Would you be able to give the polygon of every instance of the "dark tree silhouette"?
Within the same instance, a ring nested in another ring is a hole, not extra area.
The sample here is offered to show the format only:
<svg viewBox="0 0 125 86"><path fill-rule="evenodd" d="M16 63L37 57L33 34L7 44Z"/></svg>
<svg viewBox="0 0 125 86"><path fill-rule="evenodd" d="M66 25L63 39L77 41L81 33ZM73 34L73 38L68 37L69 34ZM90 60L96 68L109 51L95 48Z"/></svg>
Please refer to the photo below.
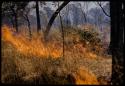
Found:
<svg viewBox="0 0 125 86"><path fill-rule="evenodd" d="M56 11L55 11L50 19L48 24L44 33L44 38L46 42L48 38L47 38L51 27L54 21L58 14L70 1L64 1L63 4L62 3Z"/></svg>
<svg viewBox="0 0 125 86"><path fill-rule="evenodd" d="M29 35L30 39L32 38L31 27L30 21L28 16L30 12L31 8L27 7L26 7L23 13L23 15L24 19L28 22L27 23L29 31Z"/></svg>
<svg viewBox="0 0 125 86"><path fill-rule="evenodd" d="M32 34L31 31L30 22L28 16L29 15L26 15L26 19L28 24L29 31L29 35L31 39Z"/></svg>
<svg viewBox="0 0 125 86"><path fill-rule="evenodd" d="M67 19L66 22L67 26L70 26L70 19L68 18L69 12L69 6L66 6L66 10L67 14L66 12Z"/></svg>
<svg viewBox="0 0 125 86"><path fill-rule="evenodd" d="M39 4L37 0L36 3L36 11L37 23L37 30L38 34L41 29L40 19L39 12Z"/></svg>
<svg viewBox="0 0 125 86"><path fill-rule="evenodd" d="M14 27L14 23L13 16L10 15L10 18L9 18L11 22L13 29Z"/></svg>
<svg viewBox="0 0 125 86"><path fill-rule="evenodd" d="M11 15L12 17L11 16L12 20L11 18L12 21L14 16L14 22L11 23L13 23L17 33L18 31L18 18L19 16L23 11L25 7L25 5L26 7L28 3L24 2L3 2L2 5L2 10L5 16L6 15Z"/></svg>
<svg viewBox="0 0 125 86"><path fill-rule="evenodd" d="M31 30L30 21L27 14L26 15L25 13L24 18L27 22L29 30L29 36L31 39L32 35Z"/></svg>
<svg viewBox="0 0 125 86"><path fill-rule="evenodd" d="M17 18L17 13L12 6L11 8L10 6L11 11L13 12L15 24L16 32L18 32L18 18L17 20L18 16Z"/></svg>
<svg viewBox="0 0 125 86"><path fill-rule="evenodd" d="M124 69L123 63L124 65L123 60L124 62L123 57L124 59L123 54L124 38L123 40L124 32L124 19L122 5L123 2L112 2L110 3L111 11L110 9L111 13L111 37L110 48L109 46L113 59L112 64L113 62L112 71L112 84L114 85L118 85L123 84L124 80L123 76L124 74L122 73L124 73L123 69L124 71L123 67Z"/></svg>

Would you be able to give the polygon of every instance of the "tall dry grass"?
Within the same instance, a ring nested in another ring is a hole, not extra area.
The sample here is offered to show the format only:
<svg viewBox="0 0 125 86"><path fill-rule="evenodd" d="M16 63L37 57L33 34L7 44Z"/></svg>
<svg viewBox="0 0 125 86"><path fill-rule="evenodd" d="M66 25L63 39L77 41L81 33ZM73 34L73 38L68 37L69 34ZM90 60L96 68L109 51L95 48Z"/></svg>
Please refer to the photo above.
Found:
<svg viewBox="0 0 125 86"><path fill-rule="evenodd" d="M98 79L97 81L97 76L88 69L81 64L81 62L85 59L83 58L94 59L94 60L98 59L98 55L92 52L89 48L89 44L88 44L84 41L80 42L80 38L78 33L77 35L76 31L74 31L71 29L67 31L71 31L66 35L65 33L65 57L62 57L62 41L61 34L58 29L53 29L50 34L50 38L48 43L46 45L44 42L42 35L42 33L38 35L34 31L32 34L32 38L33 39L29 40L28 36L24 30L20 31L18 34L14 32L11 28L7 26L3 26L2 29L2 75L1 79L3 83L14 83L41 84L90 84L99 84Z"/></svg>
<svg viewBox="0 0 125 86"><path fill-rule="evenodd" d="M14 47L16 47L16 49L24 54L33 54L31 55L46 57L51 56L57 58L55 57L60 57L62 53L62 50L60 49L61 47L61 42L60 44L57 42L51 41L51 43L48 43L46 47L45 45L39 36L35 34L33 34L32 40L29 40L25 34L24 33L16 34L16 31L15 33L11 31L10 31L9 27L5 26L2 28L2 34L3 40L7 41L13 44Z"/></svg>

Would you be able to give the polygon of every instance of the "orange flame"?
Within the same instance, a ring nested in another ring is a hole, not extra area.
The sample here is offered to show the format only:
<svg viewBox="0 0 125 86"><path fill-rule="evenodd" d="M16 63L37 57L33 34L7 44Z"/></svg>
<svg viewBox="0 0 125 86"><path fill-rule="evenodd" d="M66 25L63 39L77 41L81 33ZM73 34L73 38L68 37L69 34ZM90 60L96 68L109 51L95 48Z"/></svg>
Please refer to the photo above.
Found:
<svg viewBox="0 0 125 86"><path fill-rule="evenodd" d="M3 26L2 29L2 40L7 41L11 43L15 46L17 50L24 54L29 55L29 54L31 55L38 56L47 57L49 56L54 57L56 58L61 56L62 52L62 51L59 46L57 49L56 44L57 43L50 43L52 44L47 47L45 47L43 43L40 39L36 38L35 38L30 41L26 38L27 37L20 34L18 34L14 35L14 32L10 30L10 28L6 26Z"/></svg>

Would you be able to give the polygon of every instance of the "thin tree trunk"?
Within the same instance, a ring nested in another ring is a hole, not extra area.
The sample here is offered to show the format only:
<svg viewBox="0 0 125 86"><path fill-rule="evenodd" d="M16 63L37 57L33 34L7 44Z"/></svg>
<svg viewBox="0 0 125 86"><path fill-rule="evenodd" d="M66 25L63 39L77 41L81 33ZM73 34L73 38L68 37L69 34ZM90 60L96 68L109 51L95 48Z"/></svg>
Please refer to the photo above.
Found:
<svg viewBox="0 0 125 86"><path fill-rule="evenodd" d="M18 24L17 13L15 13L15 22L16 32L20 32L18 30Z"/></svg>
<svg viewBox="0 0 125 86"><path fill-rule="evenodd" d="M32 38L31 27L30 26L30 22L28 16L26 14L27 24L28 22L29 33L29 37Z"/></svg>
<svg viewBox="0 0 125 86"><path fill-rule="evenodd" d="M36 11L37 23L37 30L38 34L41 29L40 19L39 12L39 8L38 1L36 1Z"/></svg>
<svg viewBox="0 0 125 86"><path fill-rule="evenodd" d="M68 6L66 7L67 15L67 19L66 23L67 21L67 27L69 22L68 21L68 16L69 10Z"/></svg>
<svg viewBox="0 0 125 86"><path fill-rule="evenodd" d="M12 25L13 29L14 27L14 22L13 17L10 17L10 21Z"/></svg>
<svg viewBox="0 0 125 86"><path fill-rule="evenodd" d="M52 25L55 19L58 14L70 1L64 1L62 5L60 5L60 7L55 11L50 19L45 31L44 36L44 40L47 41L49 32Z"/></svg>
<svg viewBox="0 0 125 86"><path fill-rule="evenodd" d="M64 37L64 32L62 20L60 13L59 11L60 22L62 31L63 44L63 58L64 56L64 42L65 44ZM59 6L59 1L58 3L58 8Z"/></svg>
<svg viewBox="0 0 125 86"><path fill-rule="evenodd" d="M81 8L82 14L83 14L85 23L87 23L87 20L85 12L82 10L82 6Z"/></svg>
<svg viewBox="0 0 125 86"><path fill-rule="evenodd" d="M15 24L14 25L17 33L18 31L18 19L17 14L13 8L11 8L12 12L13 12Z"/></svg>

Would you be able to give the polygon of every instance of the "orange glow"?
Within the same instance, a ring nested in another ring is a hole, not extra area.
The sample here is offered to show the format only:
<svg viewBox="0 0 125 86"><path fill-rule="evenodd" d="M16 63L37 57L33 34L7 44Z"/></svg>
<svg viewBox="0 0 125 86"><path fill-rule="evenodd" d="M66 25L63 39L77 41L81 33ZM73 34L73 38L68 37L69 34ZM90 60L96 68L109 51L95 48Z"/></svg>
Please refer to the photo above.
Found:
<svg viewBox="0 0 125 86"><path fill-rule="evenodd" d="M62 52L62 51L61 49L56 47L56 43L50 43L49 46L45 47L43 43L40 39L36 37L37 38L32 38L32 39L31 41L26 38L27 37L20 34L18 34L14 35L14 32L10 30L10 28L6 26L3 26L2 29L2 40L7 41L14 45L17 50L24 54L29 55L29 54L32 55L37 56L46 57L50 56L56 58L61 56Z"/></svg>
<svg viewBox="0 0 125 86"><path fill-rule="evenodd" d="M85 85L93 85L91 84L95 85L98 85L99 84L97 78L96 77L92 72L88 71L89 70L84 67L80 67L77 71L77 72L73 74L73 75L76 85L84 84Z"/></svg>
<svg viewBox="0 0 125 86"><path fill-rule="evenodd" d="M87 45L87 43L83 42L85 41L79 42L79 38L78 36L76 37L69 34L70 35L65 37L65 41L67 41L67 46L65 43L64 51L65 49L64 57L66 57L62 59L62 58L57 61L57 63L60 62L59 64L63 64L63 65L56 67L58 68L62 67L62 69L59 70L59 73L57 69L56 75L57 73L58 75L63 68L64 68L64 75L66 75L68 73L68 75L71 74L71 81L77 85L83 85L81 84L88 85L92 85L90 84L99 85L100 83L101 82L97 80L98 75L94 74L95 72L91 72L91 70L97 71L97 72L102 73L102 71L100 72L100 69L98 70L94 67L97 67L94 65L98 65L98 60L99 62L100 60L99 65L102 64L103 66L97 66L98 68L102 67L103 68L105 67L105 69L109 71L110 66L108 69L106 69L106 67L104 65L105 61L105 59L100 57L102 56L100 55L99 57L97 53L92 52L91 48L90 47L92 46ZM12 45L17 52L16 52L13 54L17 53L25 55L24 58L27 57L25 58L30 57L27 59L34 57L38 57L45 58L50 57L55 58L55 59L63 56L63 47L62 40L61 38L57 38L60 40L57 40L54 38L60 35L58 34L60 33L51 34L49 42L45 43L42 36L44 34L38 35L37 33L33 32L32 33L32 38L33 39L29 40L29 36L25 34L28 34L28 30L27 32L25 32L25 28L22 27L20 32L18 33L17 33L11 28L7 26L3 26L2 29L2 41L4 41L7 43L13 44ZM43 72L46 70L51 72L46 72L49 74L53 73L53 70L55 70L56 66L52 64L51 68L50 66L51 62L48 64L47 65L45 61L45 67L49 67L47 69L45 68L42 69L38 67L38 69L37 70L37 66L31 66L34 65L35 61L34 62L30 61L25 61L23 59L15 61L17 66L20 70L24 70L29 77L30 73L35 71L38 70L38 74L39 73ZM98 51L102 51L99 46L98 48ZM73 39L74 41L75 39L75 43L71 43ZM90 69L85 68L86 66L90 67ZM103 60L102 63L101 63L100 58ZM95 62L95 63L91 65L91 62ZM12 55L11 54L11 53L8 55L7 53L7 56ZM54 37L53 38L53 34L56 36ZM75 67L73 70L72 67ZM44 61L43 64L42 65L44 65ZM86 58L88 59L83 59ZM39 62L42 63L41 61ZM84 62L87 61L86 63ZM96 62L97 64L95 64ZM40 65L41 68L41 64ZM66 74L65 73L66 72L67 72ZM56 61L55 62L56 64ZM36 63L37 65L37 62ZM79 69L76 69L77 68ZM63 73L62 74L63 76Z"/></svg>
<svg viewBox="0 0 125 86"><path fill-rule="evenodd" d="M39 38L41 37L36 34L33 34L32 40L29 40L25 34L24 35L24 31L23 30L21 34L21 32L16 34L15 32L11 30L12 29L6 26L3 26L2 29L2 39L5 41L7 41L14 45L17 50L26 55L32 55L36 56L45 57L52 56L50 57L56 58L61 57L62 53L62 48L61 43L60 43L57 41L51 41L46 44L48 45L45 45L43 41L40 39L43 37ZM83 47L83 44L78 43L80 44L75 44L73 47L73 48L75 51L77 55L78 53L83 56L89 58L94 59L98 56L90 51L87 51L86 47ZM72 37L70 36L69 36L70 38ZM42 37L42 34L41 35Z"/></svg>

